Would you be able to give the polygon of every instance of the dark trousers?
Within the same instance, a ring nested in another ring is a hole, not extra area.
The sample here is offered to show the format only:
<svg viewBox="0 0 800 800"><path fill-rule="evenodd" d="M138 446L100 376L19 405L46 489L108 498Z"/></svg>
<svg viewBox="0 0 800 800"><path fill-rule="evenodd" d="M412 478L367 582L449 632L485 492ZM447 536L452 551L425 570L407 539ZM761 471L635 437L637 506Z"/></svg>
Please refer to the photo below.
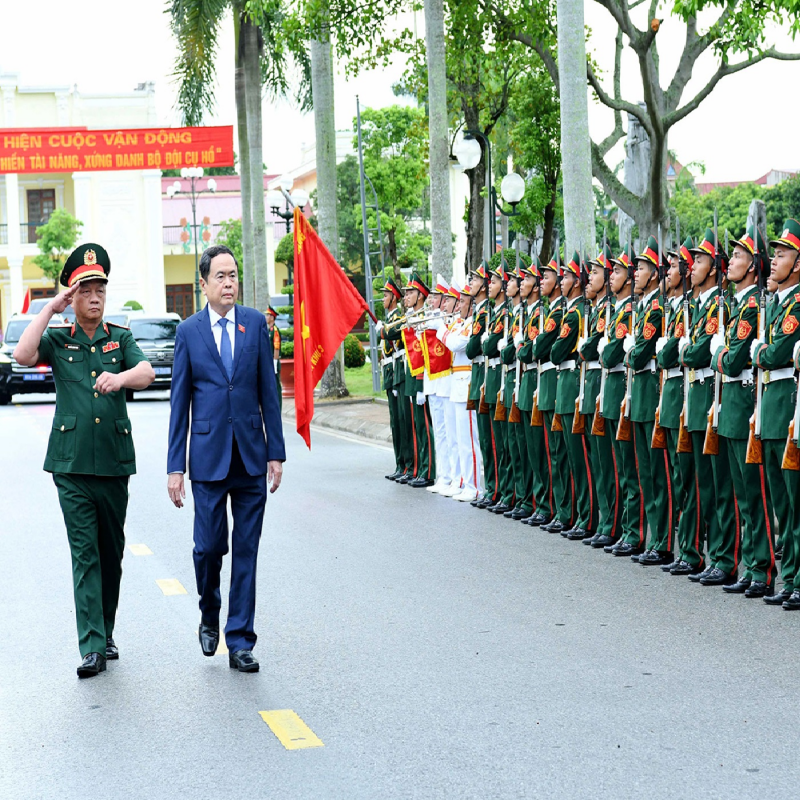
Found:
<svg viewBox="0 0 800 800"><path fill-rule="evenodd" d="M605 436L599 436L588 433L586 437L589 447L592 465L592 470L597 500L599 520L597 526L597 533L608 536L616 540L620 537L622 530L622 500L620 488L620 482L610 426L607 426ZM591 427L592 421L591 415L587 415L586 423L587 429Z"/></svg>
<svg viewBox="0 0 800 800"><path fill-rule="evenodd" d="M533 505L535 511L548 517L554 516L552 489L552 483L550 475L549 447L548 440L550 433L544 425L538 426L530 426L531 411L522 411L522 425L526 440L528 460L532 474L532 483Z"/></svg>
<svg viewBox="0 0 800 800"><path fill-rule="evenodd" d="M408 396L404 394L402 388L395 387L399 395L395 398L397 406L397 426L399 433L399 440L401 464L402 471L410 475L414 473L414 450L413 415Z"/></svg>
<svg viewBox="0 0 800 800"><path fill-rule="evenodd" d="M561 433L567 456L567 461L572 477L575 500L575 516L574 527L589 531L596 532L598 516L597 499L595 495L588 446L585 434L577 434L572 432L574 420L574 414L563 414L562 419L563 432Z"/></svg>
<svg viewBox="0 0 800 800"><path fill-rule="evenodd" d="M670 461L673 487L674 508L678 510L678 534L679 558L697 568L704 564L703 550L705 538L705 525L699 514L699 485L695 470L693 453L678 453L677 448L679 437L679 429L666 428L667 442L667 450Z"/></svg>
<svg viewBox="0 0 800 800"><path fill-rule="evenodd" d="M553 431L552 427L554 416L554 410L543 411L543 419L546 427L549 447L548 451L551 477L555 516L563 525L571 527L574 520L574 490L566 446L563 432ZM567 424L565 416L562 420L562 427Z"/></svg>
<svg viewBox="0 0 800 800"><path fill-rule="evenodd" d="M124 528L128 499L128 477L108 477L55 473L52 477L57 488L68 537L72 561L73 585L80 653L83 658L91 652L105 656L107 639L113 635L122 571L121 563L124 549Z"/></svg>
<svg viewBox="0 0 800 800"><path fill-rule="evenodd" d="M652 449L651 444L654 425L653 421L646 422L634 422L632 426L639 487L645 511L646 520L651 532L650 548L662 552L673 551L673 518L671 477L669 469L666 450Z"/></svg>
<svg viewBox="0 0 800 800"><path fill-rule="evenodd" d="M698 504L699 526L706 531L707 541L707 553L709 565L713 565L712 558L712 543L719 542L722 538L719 531L719 515L717 514L715 484L713 477L713 466L711 462L712 457L703 453L705 438L705 431L691 431L692 451L698 488ZM701 556L703 551L701 542L700 549Z"/></svg>
<svg viewBox="0 0 800 800"><path fill-rule="evenodd" d="M525 424L530 427L529 415L526 423L526 413L520 410L520 423L508 423L509 445L515 484L516 506L530 515L533 511L533 473L528 457L528 450L524 428Z"/></svg>
<svg viewBox="0 0 800 800"><path fill-rule="evenodd" d="M765 472L774 509L779 526L781 544L783 548L781 563L781 576L786 590L795 590L800 584L800 525L800 472L781 468L785 444L785 440L762 440Z"/></svg>
<svg viewBox="0 0 800 800"><path fill-rule="evenodd" d="M395 467L397 472L403 472L405 468L403 453L402 435L399 405L399 397L395 397L392 389L388 389L387 394L393 447L395 458Z"/></svg>
<svg viewBox="0 0 800 800"><path fill-rule="evenodd" d="M228 530L227 503L230 496L233 520L232 543L232 560L227 623L225 627L226 642L229 652L253 648L257 639L254 629L257 559L267 494L266 475L250 476L246 472L234 439L230 470L226 478L220 481L191 481L195 507L193 556L202 622L217 626L221 607L220 578L223 558L228 552Z"/></svg>
<svg viewBox="0 0 800 800"><path fill-rule="evenodd" d="M612 437L612 445L615 456L615 460L620 483L620 490L622 501L622 531L623 541L637 547L644 546L646 531L645 527L646 523L642 497L639 485L636 454L632 435L631 441L618 441L616 437L619 421L611 419L606 419L606 435Z"/></svg>
<svg viewBox="0 0 800 800"><path fill-rule="evenodd" d="M478 436L482 459L484 482L484 495L491 499L494 504L500 499L498 485L497 455L491 417L489 413L483 415L479 411L476 415L478 430Z"/></svg>
<svg viewBox="0 0 800 800"><path fill-rule="evenodd" d="M513 506L515 489L512 469L509 457L508 445L507 422L495 420L496 404L491 404L488 409L492 427L498 496L498 501L507 505Z"/></svg>

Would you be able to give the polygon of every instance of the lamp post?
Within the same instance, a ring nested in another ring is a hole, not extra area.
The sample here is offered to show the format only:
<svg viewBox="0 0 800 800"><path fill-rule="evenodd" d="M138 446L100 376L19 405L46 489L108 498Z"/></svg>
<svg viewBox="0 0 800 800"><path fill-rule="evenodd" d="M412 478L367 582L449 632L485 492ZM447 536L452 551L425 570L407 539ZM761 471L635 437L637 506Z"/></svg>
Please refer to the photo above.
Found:
<svg viewBox="0 0 800 800"><path fill-rule="evenodd" d="M293 217L293 209L296 207L302 210L309 201L309 195L304 189L298 189L290 194L293 184L293 179L285 175L279 179L280 189L269 190L266 201L273 214L284 220L287 234L291 232L290 224ZM287 278L289 285L293 285L293 277L291 267L287 265L288 274ZM280 205L285 202L285 210L280 210Z"/></svg>
<svg viewBox="0 0 800 800"><path fill-rule="evenodd" d="M205 188L200 188L198 182L203 176L204 171L202 167L191 167L181 169L181 178L190 180L189 198L191 203L195 260L195 311L199 311L201 299L198 243L196 216L197 199L201 193L215 193L217 184L214 178L209 178ZM167 195L170 199L176 195L185 193L179 180L167 188Z"/></svg>

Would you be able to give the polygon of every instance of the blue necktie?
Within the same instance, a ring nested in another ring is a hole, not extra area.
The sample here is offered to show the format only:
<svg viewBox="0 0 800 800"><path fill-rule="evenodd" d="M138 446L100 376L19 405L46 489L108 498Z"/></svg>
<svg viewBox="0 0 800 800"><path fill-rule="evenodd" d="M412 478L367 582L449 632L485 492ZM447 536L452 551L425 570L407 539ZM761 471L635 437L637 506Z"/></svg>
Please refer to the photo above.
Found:
<svg viewBox="0 0 800 800"><path fill-rule="evenodd" d="M226 327L229 321L225 318L220 318L218 323L221 327L220 356L227 375L229 380L232 378L233 368L233 363L230 339Z"/></svg>

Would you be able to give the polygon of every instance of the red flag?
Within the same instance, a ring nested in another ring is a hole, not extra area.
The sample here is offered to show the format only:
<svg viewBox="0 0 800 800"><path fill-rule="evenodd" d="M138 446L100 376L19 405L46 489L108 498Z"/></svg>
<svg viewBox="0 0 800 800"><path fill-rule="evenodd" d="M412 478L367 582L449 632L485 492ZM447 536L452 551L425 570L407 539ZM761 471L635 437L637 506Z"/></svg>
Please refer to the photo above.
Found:
<svg viewBox="0 0 800 800"><path fill-rule="evenodd" d="M310 424L314 412L313 391L340 346L365 309L370 314L367 302L362 298L299 209L294 210L294 300L295 322L294 333L295 405L297 430L310 449Z"/></svg>
<svg viewBox="0 0 800 800"><path fill-rule="evenodd" d="M32 289L28 288L24 300L21 313L24 315L27 314L30 307L31 299L31 290Z"/></svg>

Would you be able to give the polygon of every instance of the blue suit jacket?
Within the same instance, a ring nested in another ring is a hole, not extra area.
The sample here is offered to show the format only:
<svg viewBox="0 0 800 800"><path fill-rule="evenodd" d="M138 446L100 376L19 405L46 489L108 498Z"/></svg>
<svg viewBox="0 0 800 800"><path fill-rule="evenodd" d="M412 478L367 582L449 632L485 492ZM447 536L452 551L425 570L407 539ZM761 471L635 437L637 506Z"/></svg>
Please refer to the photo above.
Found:
<svg viewBox="0 0 800 800"><path fill-rule="evenodd" d="M273 349L264 315L252 309L236 305L233 374L231 380L227 378L211 329L207 307L181 323L177 329L170 404L171 405L167 472L186 472L186 443L191 411L191 437L189 451L189 478L200 481L216 481L226 478L230 465L234 433L245 469L252 476L265 474L270 460L285 460L285 450L273 362Z"/></svg>

